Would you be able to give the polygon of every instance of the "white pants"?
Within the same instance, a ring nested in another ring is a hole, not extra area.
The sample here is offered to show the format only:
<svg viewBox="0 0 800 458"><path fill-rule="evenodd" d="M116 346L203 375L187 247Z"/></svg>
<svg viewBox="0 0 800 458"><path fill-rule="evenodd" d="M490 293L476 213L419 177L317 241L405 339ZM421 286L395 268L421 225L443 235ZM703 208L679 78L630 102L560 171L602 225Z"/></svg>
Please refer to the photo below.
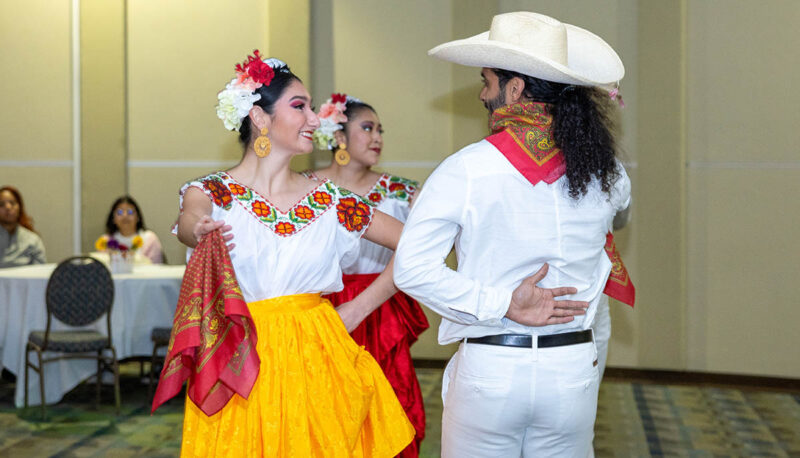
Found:
<svg viewBox="0 0 800 458"><path fill-rule="evenodd" d="M489 457L593 457L592 443L598 396L599 374L594 363L597 355L594 342L542 349L519 348L468 343L462 343L445 370L443 384L442 456L446 458Z"/></svg>
<svg viewBox="0 0 800 458"><path fill-rule="evenodd" d="M608 347L611 334L611 321L609 307L609 297L603 294L600 299L597 308L592 325L591 325L598 354L598 368L600 379L602 379L606 365L608 352Z"/></svg>

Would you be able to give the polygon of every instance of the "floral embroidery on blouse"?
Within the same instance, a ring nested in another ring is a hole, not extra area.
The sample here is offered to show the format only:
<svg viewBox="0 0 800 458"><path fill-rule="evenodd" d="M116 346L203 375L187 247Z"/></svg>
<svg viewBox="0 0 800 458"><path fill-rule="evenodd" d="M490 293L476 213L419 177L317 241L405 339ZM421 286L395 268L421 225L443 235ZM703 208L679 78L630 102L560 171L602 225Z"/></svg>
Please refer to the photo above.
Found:
<svg viewBox="0 0 800 458"><path fill-rule="evenodd" d="M366 194L366 198L376 206L384 198L389 198L399 200L405 202L409 202L418 188L418 182L404 178L384 173L381 176L372 189Z"/></svg>
<svg viewBox="0 0 800 458"><path fill-rule="evenodd" d="M204 187L208 192L215 204L216 205L225 209L226 211L230 209L232 200L230 191L220 178L212 176L202 182Z"/></svg>
<svg viewBox="0 0 800 458"><path fill-rule="evenodd" d="M264 198L249 188L236 182L226 172L217 172L189 183L189 185L200 185L211 199L215 205L225 210L231 210L231 203L235 200L256 218L267 226L277 235L288 236L295 234L315 220L333 205L334 197L337 193L337 188L330 182L323 182L305 196L286 213L281 212L272 204Z"/></svg>
<svg viewBox="0 0 800 458"><path fill-rule="evenodd" d="M318 192L314 192L313 197L314 202L320 205L326 206L330 205L331 201L331 195L325 192L321 191L316 191Z"/></svg>
<svg viewBox="0 0 800 458"><path fill-rule="evenodd" d="M288 222L282 221L275 225L274 229L276 233L283 235L290 235L296 232L296 228L293 224Z"/></svg>
<svg viewBox="0 0 800 458"><path fill-rule="evenodd" d="M214 204L225 210L230 210L233 200L237 201L246 210L272 230L276 234L282 236L290 236L297 233L317 219L331 207L336 206L338 221L350 232L361 232L370 222L373 210L368 201L345 189L338 187L328 180L322 181L319 186L308 193L286 213L281 212L270 202L249 188L238 183L225 172L218 172L188 183L184 186L199 186L212 200Z"/></svg>
<svg viewBox="0 0 800 458"><path fill-rule="evenodd" d="M419 183L413 180L391 175L388 173L382 173L371 189L363 197L371 204L376 206L385 198L390 198L406 202L409 202L419 187ZM315 174L313 170L306 170L300 173L307 178L320 181L320 177Z"/></svg>
<svg viewBox="0 0 800 458"><path fill-rule="evenodd" d="M369 224L372 213L372 207L362 199L358 199L355 197L346 197L340 199L336 207L337 211L338 220L348 231L355 232L361 232L365 225Z"/></svg>

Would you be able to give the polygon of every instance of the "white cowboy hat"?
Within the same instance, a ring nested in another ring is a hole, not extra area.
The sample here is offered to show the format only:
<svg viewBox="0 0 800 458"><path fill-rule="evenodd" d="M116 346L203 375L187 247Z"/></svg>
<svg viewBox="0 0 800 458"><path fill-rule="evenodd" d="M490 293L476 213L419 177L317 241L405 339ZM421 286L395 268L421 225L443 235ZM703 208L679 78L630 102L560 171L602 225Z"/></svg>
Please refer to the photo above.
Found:
<svg viewBox="0 0 800 458"><path fill-rule="evenodd" d="M531 12L513 12L494 16L490 30L469 38L447 42L429 50L428 54L443 60L467 66L494 68L513 71L553 82L586 86L614 86L624 75L624 67L618 55L604 40L588 31L544 15Z"/></svg>

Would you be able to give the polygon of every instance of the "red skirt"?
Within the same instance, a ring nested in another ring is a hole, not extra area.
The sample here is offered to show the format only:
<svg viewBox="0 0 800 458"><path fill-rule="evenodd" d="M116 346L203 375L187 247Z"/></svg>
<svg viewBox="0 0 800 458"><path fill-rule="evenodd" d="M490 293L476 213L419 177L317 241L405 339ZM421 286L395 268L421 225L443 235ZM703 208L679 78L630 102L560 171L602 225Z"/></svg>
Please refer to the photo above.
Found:
<svg viewBox="0 0 800 458"><path fill-rule="evenodd" d="M369 315L351 334L354 340L365 348L377 361L387 377L416 432L415 440L398 456L410 458L419 456L419 445L425 434L425 416L422 396L410 353L410 347L422 332L429 327L425 314L417 302L402 292L398 292ZM369 286L379 274L354 274L343 276L344 290L325 296L336 306L351 300Z"/></svg>

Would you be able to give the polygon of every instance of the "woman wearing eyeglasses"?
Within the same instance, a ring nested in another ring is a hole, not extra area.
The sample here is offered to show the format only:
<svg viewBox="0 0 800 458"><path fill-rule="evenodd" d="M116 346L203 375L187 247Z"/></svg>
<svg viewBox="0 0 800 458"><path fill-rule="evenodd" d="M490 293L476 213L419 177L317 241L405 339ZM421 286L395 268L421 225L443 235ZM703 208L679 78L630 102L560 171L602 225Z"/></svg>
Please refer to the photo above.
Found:
<svg viewBox="0 0 800 458"><path fill-rule="evenodd" d="M141 239L141 247L138 251L137 256L140 254L156 265L164 262L162 245L157 235L152 231L146 229L141 212L137 203L131 196L125 195L115 200L108 215L106 223L106 235L121 245L128 247L134 247L134 240L138 235Z"/></svg>

